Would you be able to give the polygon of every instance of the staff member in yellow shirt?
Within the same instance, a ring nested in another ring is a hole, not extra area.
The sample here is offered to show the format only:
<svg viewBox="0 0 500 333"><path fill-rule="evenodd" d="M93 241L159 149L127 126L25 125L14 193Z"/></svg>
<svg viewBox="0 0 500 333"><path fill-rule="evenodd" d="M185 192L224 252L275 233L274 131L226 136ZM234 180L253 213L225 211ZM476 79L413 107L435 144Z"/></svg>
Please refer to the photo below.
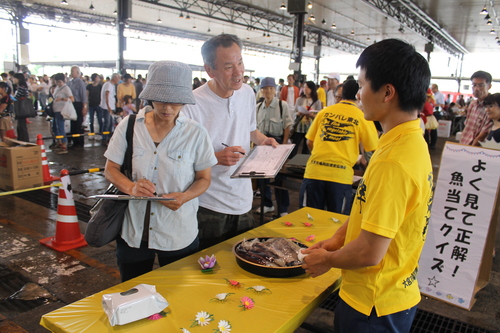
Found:
<svg viewBox="0 0 500 333"><path fill-rule="evenodd" d="M432 166L428 150L420 129L418 115L423 106L430 81L430 70L427 62L412 46L401 40L387 39L366 48L358 58L360 95L366 119L380 122L384 133L359 186L349 219L331 238L320 242L303 252L308 255L303 266L312 277L320 276L333 267L342 268L343 282L339 294L341 298L335 312L334 332L409 332L420 298L420 293L417 280L418 262L424 244L432 199Z"/></svg>
<svg viewBox="0 0 500 333"><path fill-rule="evenodd" d="M322 105L322 107L326 107L327 104L326 103L327 96L326 95L326 86L327 82L326 80L322 80L321 82L320 80L320 86L317 90L318 99L321 101Z"/></svg>

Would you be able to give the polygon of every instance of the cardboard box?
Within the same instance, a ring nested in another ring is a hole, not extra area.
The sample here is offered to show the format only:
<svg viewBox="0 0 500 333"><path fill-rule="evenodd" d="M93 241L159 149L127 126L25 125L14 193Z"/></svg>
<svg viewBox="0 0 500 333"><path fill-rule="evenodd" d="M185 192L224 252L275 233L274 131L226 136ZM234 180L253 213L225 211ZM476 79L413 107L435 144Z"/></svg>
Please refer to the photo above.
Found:
<svg viewBox="0 0 500 333"><path fill-rule="evenodd" d="M38 145L26 142L23 142L7 138L5 142L0 142L0 188L8 191L43 186L43 177L41 159L41 149Z"/></svg>
<svg viewBox="0 0 500 333"><path fill-rule="evenodd" d="M437 130L438 136L439 137L443 137L447 138L450 137L451 133L452 120L439 120L439 126Z"/></svg>

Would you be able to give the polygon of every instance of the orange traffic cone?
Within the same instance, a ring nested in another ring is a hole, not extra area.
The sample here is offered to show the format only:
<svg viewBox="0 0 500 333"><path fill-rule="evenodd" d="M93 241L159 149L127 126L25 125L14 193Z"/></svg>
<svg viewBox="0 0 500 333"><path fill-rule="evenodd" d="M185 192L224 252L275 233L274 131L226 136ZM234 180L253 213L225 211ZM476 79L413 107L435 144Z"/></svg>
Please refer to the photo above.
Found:
<svg viewBox="0 0 500 333"><path fill-rule="evenodd" d="M17 135L16 135L12 121L11 122L11 129L7 130L5 135L7 135L5 136L9 138L16 139L17 137Z"/></svg>
<svg viewBox="0 0 500 333"><path fill-rule="evenodd" d="M48 162L45 149L44 142L43 138L41 134L38 134L37 137L36 143L41 147L42 165L43 178L44 184L47 184L60 179L59 177L55 177L50 174L49 165L48 167Z"/></svg>
<svg viewBox="0 0 500 333"><path fill-rule="evenodd" d="M57 235L40 240L40 243L58 251L62 252L88 245L80 231L80 230L72 193L69 172L64 169L61 172L61 180L62 184L59 189L58 205L56 225L56 234Z"/></svg>

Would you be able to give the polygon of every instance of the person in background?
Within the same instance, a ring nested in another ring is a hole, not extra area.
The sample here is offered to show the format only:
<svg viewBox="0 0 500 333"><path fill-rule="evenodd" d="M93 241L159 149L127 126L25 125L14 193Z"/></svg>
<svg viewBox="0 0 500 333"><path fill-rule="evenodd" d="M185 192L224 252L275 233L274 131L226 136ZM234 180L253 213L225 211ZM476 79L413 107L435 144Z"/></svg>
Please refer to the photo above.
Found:
<svg viewBox="0 0 500 333"><path fill-rule="evenodd" d="M458 97L457 103L461 109L462 108L465 107L466 103L465 102L464 97L463 95L459 95L459 99Z"/></svg>
<svg viewBox="0 0 500 333"><path fill-rule="evenodd" d="M488 148L500 150L500 93L495 93L487 96L484 100L484 104L486 113L488 117L492 122L492 126L489 132L483 132L478 136L477 141L477 145Z"/></svg>
<svg viewBox="0 0 500 333"><path fill-rule="evenodd" d="M11 94L12 92L13 94L14 89L12 81L9 79L9 75L6 73L1 73L1 77L3 82L4 82L9 86Z"/></svg>
<svg viewBox="0 0 500 333"><path fill-rule="evenodd" d="M12 102L10 94L11 94L10 86L3 80L0 84L0 138L3 143L5 140L7 130L8 132L12 127L12 120L10 111L10 107Z"/></svg>
<svg viewBox="0 0 500 333"><path fill-rule="evenodd" d="M142 82L142 76L140 73L137 77L137 78L133 83L133 84L135 88L136 96L139 96L142 91L144 86ZM139 110L141 107L141 102L140 98L136 97L135 102L136 110Z"/></svg>
<svg viewBox="0 0 500 333"><path fill-rule="evenodd" d="M103 111L100 106L101 100L101 94L102 86L100 83L100 77L97 73L93 73L90 78L91 79L91 83L87 85L86 89L87 91L88 106L90 127L90 132L95 133L94 123L96 114L97 120L99 127L100 132L104 131L103 130ZM95 137L90 135L89 139L93 140Z"/></svg>
<svg viewBox="0 0 500 333"><path fill-rule="evenodd" d="M473 94L476 99L469 104L464 128L460 140L460 144L469 145L478 144L476 139L482 132L489 132L492 124L486 113L484 105L484 99L488 96L489 92L488 92L491 87L492 77L490 73L483 71L476 71L471 77L473 92Z"/></svg>
<svg viewBox="0 0 500 333"><path fill-rule="evenodd" d="M81 78L81 74L80 70L78 66L73 66L71 69L71 80L66 84L71 90L73 97L74 97L73 104L77 114L77 120L71 121L71 134L84 134L83 121L84 118L87 114L87 106L88 102L85 82ZM71 138L73 144L71 148L75 150L83 150L84 146L84 137L82 136Z"/></svg>
<svg viewBox="0 0 500 333"><path fill-rule="evenodd" d="M45 109L47 105L47 101L49 93L49 90L50 84L48 75L44 75L41 77L39 77L40 81L39 82L38 96L40 104L42 110L46 110Z"/></svg>
<svg viewBox="0 0 500 333"><path fill-rule="evenodd" d="M193 80L192 88L193 90L201 86L202 85L201 82L198 77L195 77Z"/></svg>
<svg viewBox="0 0 500 333"><path fill-rule="evenodd" d="M424 115L423 120L424 121L426 130L424 136L426 142L427 142L429 149L435 150L438 136L437 135L437 129L439 125L438 121L435 115L435 98L433 94L431 89L428 89L426 96L427 98L425 102L421 113Z"/></svg>
<svg viewBox="0 0 500 333"><path fill-rule="evenodd" d="M304 108L308 111L314 111L312 112L320 111L322 108L321 102L318 98L315 84L311 81L307 81L305 84L304 93L297 100L294 110L295 119L294 126L297 124L296 128L293 133L291 139L295 146L290 156L294 156L299 152L299 147L303 140L312 123L315 113L309 114L304 114L299 111L299 106ZM302 149L302 154L308 154L309 150L305 142L304 143Z"/></svg>
<svg viewBox="0 0 500 333"><path fill-rule="evenodd" d="M123 99L123 115L124 117L128 115L130 115L136 113L136 109L134 103L133 105L133 101L132 96L128 95L125 95Z"/></svg>
<svg viewBox="0 0 500 333"><path fill-rule="evenodd" d="M55 125L55 136L63 136L63 138L59 140L59 146L53 149L56 154L68 154L67 145L68 141L66 137L65 126L65 120L61 113L65 105L69 101L74 103L74 97L72 91L66 83L64 74L59 73L54 76L56 87L53 94L53 105L54 117L53 121Z"/></svg>
<svg viewBox="0 0 500 333"><path fill-rule="evenodd" d="M207 82L206 78L201 78L201 84L203 85L207 83Z"/></svg>
<svg viewBox="0 0 500 333"><path fill-rule="evenodd" d="M187 105L185 111L187 116L203 125L207 129L211 139L218 162L212 169L212 182L209 188L200 198L200 206L198 214L201 248L207 247L251 229L257 226L254 220L252 209L253 194L251 179L231 179L230 177L237 168L245 153L249 152L251 142L257 145L268 145L277 146L276 140L261 133L256 127L256 121L255 96L252 88L243 83L244 65L242 57L243 42L236 36L228 34L221 34L211 38L203 44L201 52L203 57L205 70L211 78L210 82L193 91L196 101L196 105Z"/></svg>
<svg viewBox="0 0 500 333"><path fill-rule="evenodd" d="M115 85L120 81L120 76L117 72L111 75L111 79L104 84L101 90L101 102L100 106L103 110L103 129L101 132L111 132L113 127L113 116L115 112L116 108L116 92ZM111 134L103 134L102 136L101 145L106 146L108 145Z"/></svg>
<svg viewBox="0 0 500 333"><path fill-rule="evenodd" d="M342 269L342 282L334 322L335 332L409 332L421 297L417 279L418 263L424 244L429 223L433 184L432 165L428 149L420 129L418 115L425 101L431 75L428 61L409 44L399 39L388 39L368 46L361 54L355 66L360 67L358 79L365 120L380 121L384 133L358 187L350 216L331 238L315 244L302 252L307 254L303 267L311 277L318 277L334 267Z"/></svg>
<svg viewBox="0 0 500 333"><path fill-rule="evenodd" d="M29 76L27 81L34 107L35 110L38 110L38 96L39 86L37 80L35 76Z"/></svg>
<svg viewBox="0 0 500 333"><path fill-rule="evenodd" d="M336 88L340 83L340 74L335 72L333 72L323 77L327 79L328 79L328 84L327 99L326 106L329 106L335 104L335 101L334 92Z"/></svg>
<svg viewBox="0 0 500 333"><path fill-rule="evenodd" d="M121 113L121 109L123 108L123 99L125 95L130 95L134 99L135 99L137 95L136 94L135 87L132 83L132 77L131 75L127 73L127 74L123 75L123 82L118 85L117 87L117 91L116 95L117 99L116 106L116 113Z"/></svg>
<svg viewBox="0 0 500 333"><path fill-rule="evenodd" d="M196 214L198 207L198 197L209 187L211 180L211 167L217 163L207 131L199 124L186 117L181 110L187 104L195 104L191 83L192 73L189 65L173 61L158 61L149 66L148 77L149 83L141 93L140 98L149 101L147 106L140 111L135 120L133 135L132 179L127 178L120 170L127 146L126 134L129 122L128 118L119 124L104 155L107 159L105 170L105 177L123 192L130 195L139 196L171 198L176 200L170 201L156 201L136 200L129 203L120 236L116 240L116 255L122 281L126 281L153 270L156 255L161 267L198 251L199 241Z"/></svg>
<svg viewBox="0 0 500 333"><path fill-rule="evenodd" d="M291 74L287 76L287 80L288 84L287 86L282 87L280 94L280 99L283 101L287 102L287 103L289 107L292 111L295 106L296 100L298 99L299 95L299 89L298 87L294 85L295 81L294 75L292 74Z"/></svg>
<svg viewBox="0 0 500 333"><path fill-rule="evenodd" d="M284 87L284 79L280 78L278 81L277 92L277 96L279 99L281 92L282 88Z"/></svg>
<svg viewBox="0 0 500 333"><path fill-rule="evenodd" d="M441 93L437 84L432 84L431 86L431 90L434 95L434 98L436 102L434 107L438 107L437 110L438 111L442 112L444 107L446 103L444 94Z"/></svg>
<svg viewBox="0 0 500 333"><path fill-rule="evenodd" d="M334 91L335 104L340 102L343 98L342 93L343 95L343 84L338 84L340 85L337 85ZM359 108L359 105L358 106Z"/></svg>
<svg viewBox="0 0 500 333"><path fill-rule="evenodd" d="M322 80L321 82L320 80L320 86L317 90L318 98L321 102L323 107L326 107L327 103L326 102L326 89L327 82L326 80Z"/></svg>
<svg viewBox="0 0 500 333"><path fill-rule="evenodd" d="M23 100L29 97L30 93L28 87L25 77L22 73L14 73L14 84L16 88L14 99L15 99L14 103L19 103ZM27 117L20 117L16 116L17 126L17 139L20 141L29 142L29 135L27 127Z"/></svg>
<svg viewBox="0 0 500 333"><path fill-rule="evenodd" d="M280 144L288 142L290 129L292 122L287 103L276 98L276 84L274 78L267 77L262 80L261 89L264 100L257 104L256 110L257 122L257 127L260 132L269 137L272 137ZM277 204L278 215L283 216L287 214L290 203L289 194L287 190L282 189L275 187L275 196ZM264 202L264 214L274 211L271 188L267 185L271 182L268 178L264 180L258 180L259 188L264 188L264 194L263 198ZM282 179L279 175L274 179L277 186L281 185ZM260 206L255 213L261 213Z"/></svg>

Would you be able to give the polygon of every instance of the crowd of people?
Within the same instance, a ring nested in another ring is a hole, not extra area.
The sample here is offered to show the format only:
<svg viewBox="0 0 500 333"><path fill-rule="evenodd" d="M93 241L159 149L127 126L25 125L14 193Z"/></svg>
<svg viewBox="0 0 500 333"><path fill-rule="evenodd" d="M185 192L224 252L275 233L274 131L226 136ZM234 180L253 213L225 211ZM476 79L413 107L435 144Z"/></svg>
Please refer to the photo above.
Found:
<svg viewBox="0 0 500 333"><path fill-rule="evenodd" d="M401 40L389 39L373 44L364 50L357 61L358 79L347 77L342 83L339 73L329 73L319 85L288 74L287 80L268 77L252 81L245 75L241 41L236 35L220 34L203 43L201 52L209 81L192 77L191 68L179 62L163 61L153 63L149 69L147 83L142 77L114 74L105 80L100 75L82 76L78 67L72 67L69 79L62 72L50 78L42 77L43 85L31 76L15 73L0 83L1 106L3 113L12 93L16 101L30 97L47 108L50 102L54 113L54 134L63 134L60 114L65 104L71 100L78 116L71 124L71 133L82 134L84 117L89 113L91 133L95 130L94 116L102 133L102 144L107 146L105 176L125 194L174 199L170 201L135 201L128 206L121 234L117 240L117 258L123 282L150 271L156 255L163 265L256 227L252 212L253 190L251 180L230 178L252 145L276 145L291 142L297 145L292 153L310 154L306 167L300 195L301 205L350 215L340 229L329 239L318 242L305 251L304 269L314 278L334 267L342 269L343 281L335 317L335 329L340 332L370 331L370 327L383 327L398 331L409 331L420 297L417 283L401 284L416 274L430 216L433 182L429 150L435 146L434 126L439 114L451 108L436 84L431 85L429 64L412 46ZM500 94L489 95L492 78L487 72L479 71L471 76L474 99L468 107L467 118L460 142L467 145L500 143ZM127 175L122 172L127 145L126 134L130 121L116 121L132 114L133 136L132 173ZM279 216L288 214L289 199L287 190L277 189L275 193ZM351 190L355 164L365 169L355 195ZM271 192L264 180L264 213L274 211ZM69 148L65 138L55 143L54 149L65 154ZM25 139L26 119L18 119L18 137ZM82 150L84 137L72 138L72 149Z"/></svg>

